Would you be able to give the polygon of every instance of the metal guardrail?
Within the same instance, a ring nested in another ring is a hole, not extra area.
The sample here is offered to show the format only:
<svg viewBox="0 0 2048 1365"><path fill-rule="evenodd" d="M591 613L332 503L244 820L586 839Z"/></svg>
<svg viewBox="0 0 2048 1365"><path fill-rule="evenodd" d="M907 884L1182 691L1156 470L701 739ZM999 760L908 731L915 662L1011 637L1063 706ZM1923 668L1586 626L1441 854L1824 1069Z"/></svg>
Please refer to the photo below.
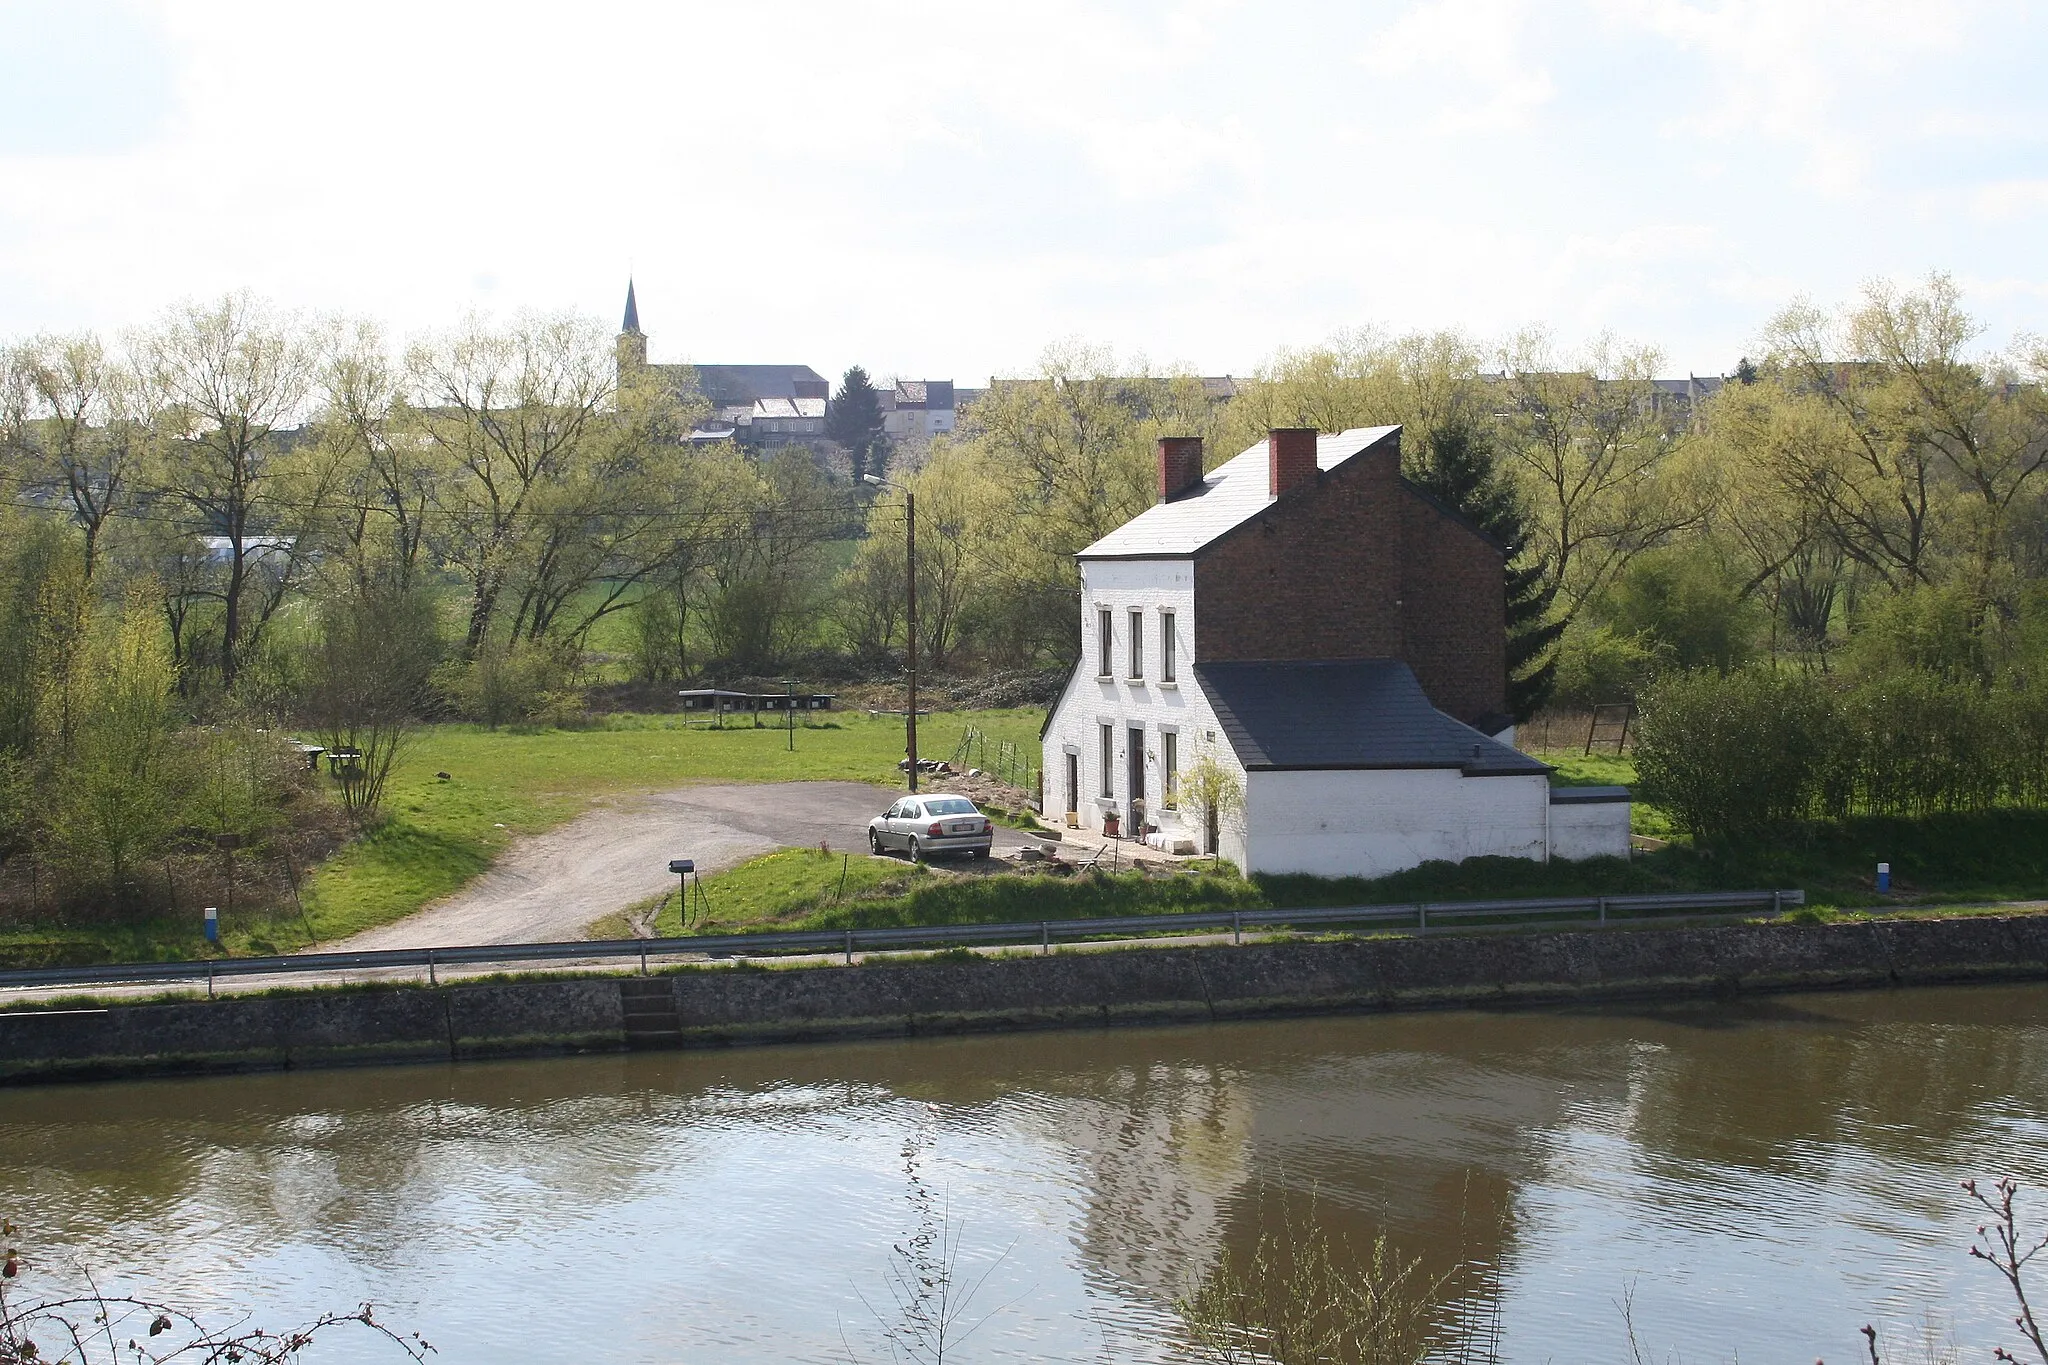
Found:
<svg viewBox="0 0 2048 1365"><path fill-rule="evenodd" d="M465 946L68 967L0 970L0 988L191 981L244 977L424 968L435 981L439 967L639 960L643 971L650 960L689 955L728 957L840 952L850 962L855 952L950 945L1015 943L1050 950L1052 943L1114 935L1167 935L1200 930L1230 930L1239 942L1246 929L1348 925L1415 934L1478 928L1510 929L1562 923L1689 919L1730 915L1778 914L1806 900L1802 890L1753 891L1478 901L1319 908L1231 910L1142 916L569 942Z"/></svg>

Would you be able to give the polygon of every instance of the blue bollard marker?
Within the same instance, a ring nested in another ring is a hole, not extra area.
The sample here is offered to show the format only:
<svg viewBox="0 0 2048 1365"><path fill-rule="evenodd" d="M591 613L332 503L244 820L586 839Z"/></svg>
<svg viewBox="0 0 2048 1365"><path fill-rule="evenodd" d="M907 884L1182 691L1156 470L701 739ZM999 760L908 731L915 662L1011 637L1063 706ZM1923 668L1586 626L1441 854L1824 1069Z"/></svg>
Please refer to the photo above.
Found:
<svg viewBox="0 0 2048 1365"><path fill-rule="evenodd" d="M1891 875L1890 863L1881 861L1877 866L1876 888L1879 893L1888 893L1890 889Z"/></svg>
<svg viewBox="0 0 2048 1365"><path fill-rule="evenodd" d="M204 911L204 936L209 943L215 944L219 943L219 929L218 912L215 907L206 907Z"/></svg>

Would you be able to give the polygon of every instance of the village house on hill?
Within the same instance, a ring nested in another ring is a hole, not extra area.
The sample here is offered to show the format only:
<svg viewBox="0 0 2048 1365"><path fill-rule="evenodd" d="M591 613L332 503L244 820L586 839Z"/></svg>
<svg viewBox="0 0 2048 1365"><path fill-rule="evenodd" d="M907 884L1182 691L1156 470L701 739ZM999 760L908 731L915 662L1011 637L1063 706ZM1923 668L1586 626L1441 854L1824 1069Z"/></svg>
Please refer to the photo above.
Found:
<svg viewBox="0 0 2048 1365"><path fill-rule="evenodd" d="M1044 807L1054 820L1151 836L1159 845L1219 852L1247 871L1376 876L1434 860L1487 855L1576 858L1628 852L1628 800L1623 788L1551 789L1549 767L1517 750L1508 713L1503 552L1482 530L1402 477L1398 426L1326 434L1283 428L1205 476L1201 440L1171 437L1158 443L1159 502L1081 552L1081 659L1043 731ZM1188 775L1207 759L1236 780L1242 800L1204 820L1184 801Z"/></svg>

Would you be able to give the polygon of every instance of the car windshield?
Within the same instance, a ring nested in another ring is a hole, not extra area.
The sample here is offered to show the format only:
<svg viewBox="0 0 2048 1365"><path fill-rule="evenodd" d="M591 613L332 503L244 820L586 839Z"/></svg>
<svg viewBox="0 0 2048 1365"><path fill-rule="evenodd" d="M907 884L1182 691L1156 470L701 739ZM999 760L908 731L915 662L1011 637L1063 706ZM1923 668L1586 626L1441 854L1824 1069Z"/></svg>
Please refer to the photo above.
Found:
<svg viewBox="0 0 2048 1365"><path fill-rule="evenodd" d="M973 804L966 799L954 797L930 800L925 803L927 813L934 816L965 815L977 813Z"/></svg>

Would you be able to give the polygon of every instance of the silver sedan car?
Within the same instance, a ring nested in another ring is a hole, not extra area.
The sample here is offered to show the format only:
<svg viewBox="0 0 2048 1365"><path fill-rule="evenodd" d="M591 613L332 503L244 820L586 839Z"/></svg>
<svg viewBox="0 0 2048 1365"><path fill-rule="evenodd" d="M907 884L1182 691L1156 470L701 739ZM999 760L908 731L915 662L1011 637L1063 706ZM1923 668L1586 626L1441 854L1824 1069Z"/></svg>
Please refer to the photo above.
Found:
<svg viewBox="0 0 2048 1365"><path fill-rule="evenodd" d="M941 793L927 795L905 796L869 824L870 849L877 854L900 848L914 861L946 854L988 857L993 843L994 825L971 801L962 796Z"/></svg>

